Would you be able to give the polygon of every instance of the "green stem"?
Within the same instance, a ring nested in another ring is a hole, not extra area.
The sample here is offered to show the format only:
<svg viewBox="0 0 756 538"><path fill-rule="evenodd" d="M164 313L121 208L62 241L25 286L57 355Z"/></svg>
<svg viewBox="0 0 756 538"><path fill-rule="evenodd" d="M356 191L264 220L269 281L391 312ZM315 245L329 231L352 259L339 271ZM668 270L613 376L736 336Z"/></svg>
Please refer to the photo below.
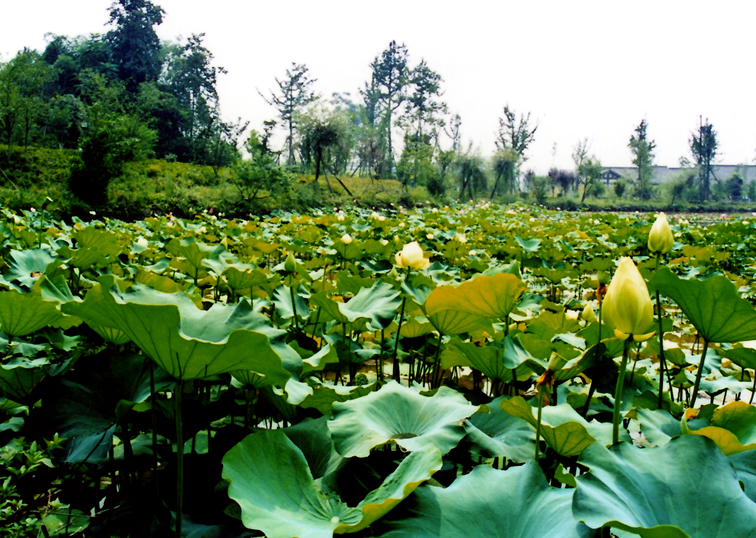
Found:
<svg viewBox="0 0 756 538"><path fill-rule="evenodd" d="M398 327L396 335L395 343L395 347L393 355L393 379L398 382L400 381L400 367L398 357L398 350L400 335L401 327L403 323L403 318L405 309L406 301L406 297L403 297L400 311L400 315Z"/></svg>
<svg viewBox="0 0 756 538"><path fill-rule="evenodd" d="M175 534L177 538L181 538L182 534L183 505L184 451L182 422L181 403L184 384L184 380L179 380L176 387L175 408L175 419L177 446L177 466L176 489L176 521Z"/></svg>
<svg viewBox="0 0 756 538"><path fill-rule="evenodd" d="M290 289L291 303L292 301L293 316L295 328L298 332L299 326L298 328L298 323L296 307L295 300L295 293L292 285L288 288Z"/></svg>
<svg viewBox="0 0 756 538"><path fill-rule="evenodd" d="M537 423L536 429L535 452L535 461L537 462L539 458L540 454L540 442L541 422L542 418L543 396L543 387L539 385L537 394L538 400Z"/></svg>
<svg viewBox="0 0 756 538"><path fill-rule="evenodd" d="M697 372L692 394L691 398L690 407L694 408L696 401L704 366L705 360L707 354L709 342L704 336L704 343L701 357Z"/></svg>
<svg viewBox="0 0 756 538"><path fill-rule="evenodd" d="M439 331L438 345L435 353L433 369L432 371L431 388L437 388L440 383L440 376L441 378L440 369L440 362L439 358L440 354L440 350L442 343L442 339L443 335Z"/></svg>
<svg viewBox="0 0 756 538"><path fill-rule="evenodd" d="M613 415L613 424L612 443L616 445L619 441L619 428L621 409L622 394L624 389L624 384L625 372L628 360L630 347L632 343L632 335L625 340L623 350L623 354L618 376L616 388Z"/></svg>
<svg viewBox="0 0 756 538"><path fill-rule="evenodd" d="M749 404L752 404L753 402L754 397L754 393L756 393L756 373L755 371L754 377L754 381L753 386L751 391L752 393L749 402Z"/></svg>

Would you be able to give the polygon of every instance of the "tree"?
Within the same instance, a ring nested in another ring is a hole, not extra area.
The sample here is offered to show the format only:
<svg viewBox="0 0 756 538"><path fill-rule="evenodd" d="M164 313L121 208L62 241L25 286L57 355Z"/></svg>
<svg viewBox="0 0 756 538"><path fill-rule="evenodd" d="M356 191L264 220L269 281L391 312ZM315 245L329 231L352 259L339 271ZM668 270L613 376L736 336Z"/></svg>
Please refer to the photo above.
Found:
<svg viewBox="0 0 756 538"><path fill-rule="evenodd" d="M134 92L141 83L158 80L161 70L161 44L154 28L162 23L164 13L163 9L147 0L116 0L109 9L110 17L108 23L116 27L105 35L110 46L114 62L118 69L119 77L126 82L129 91Z"/></svg>
<svg viewBox="0 0 756 538"><path fill-rule="evenodd" d="M517 181L521 163L525 161L524 154L529 145L533 142L537 126L530 127L530 113L520 116L519 121L515 113L507 104L504 108L504 116L499 118L499 126L498 139L495 143L498 151L494 161L495 181L490 197L492 200L501 180L503 183L505 192L513 192L517 190Z"/></svg>
<svg viewBox="0 0 756 538"><path fill-rule="evenodd" d="M716 137L716 132L707 119L705 124L700 124L698 132L693 134L689 142L690 148L695 162L698 169L699 185L699 199L702 201L708 201L711 194L710 179L711 181L713 163L716 156L718 143Z"/></svg>
<svg viewBox="0 0 756 538"><path fill-rule="evenodd" d="M261 95L266 102L277 109L280 117L287 130L286 145L288 149L287 156L287 163L290 167L295 164L294 144L297 119L306 106L315 101L317 97L310 87L318 79L311 79L306 65L293 63L291 69L286 69L285 79L275 79L279 89L279 93L271 92L270 100Z"/></svg>
<svg viewBox="0 0 756 538"><path fill-rule="evenodd" d="M381 112L381 118L380 123L387 142L386 164L386 171L390 177L393 173L394 159L392 136L393 118L406 99L406 89L408 82L408 52L405 44L397 45L396 41L391 41L387 49L382 52L370 65L372 72L370 87L370 95Z"/></svg>
<svg viewBox="0 0 756 538"><path fill-rule="evenodd" d="M487 179L483 159L469 147L466 153L460 154L457 158L456 167L458 171L458 176L460 184L460 199L464 199L466 190L468 192L470 200L474 199L476 193L480 192L487 188Z"/></svg>
<svg viewBox="0 0 756 538"><path fill-rule="evenodd" d="M733 201L738 201L742 198L743 194L744 180L743 175L738 171L734 171L727 179L724 184L724 189L729 199Z"/></svg>
<svg viewBox="0 0 756 538"><path fill-rule="evenodd" d="M166 103L167 120L166 127L170 127L175 122L178 141L174 139L171 149L182 160L190 160L196 162L206 162L208 143L217 133L217 123L220 117L217 91L216 87L218 75L225 73L224 68L212 66L213 55L203 44L204 33L188 37L186 44L170 44L165 48L166 64L161 81L162 87L174 97L175 103Z"/></svg>
<svg viewBox="0 0 756 538"><path fill-rule="evenodd" d="M277 164L278 155L270 150L270 142L271 132L275 124L272 120L264 123L264 129L262 135L253 129L245 145L250 157L237 163L233 168L233 180L238 189L243 200L248 202L263 198L281 195L289 189L291 182L291 175Z"/></svg>
<svg viewBox="0 0 756 538"><path fill-rule="evenodd" d="M576 178L574 173L570 171L560 170L554 167L549 170L548 175L551 179L552 183L555 187L561 188L562 192L562 195L566 195L569 190L576 184Z"/></svg>
<svg viewBox="0 0 756 538"><path fill-rule="evenodd" d="M588 194L597 194L599 190L603 187L599 180L603 169L601 164L595 156L588 157L589 145L587 139L582 139L574 148L572 156L576 166L575 176L578 185L583 185L583 192L581 198L581 204L585 199Z"/></svg>
<svg viewBox="0 0 756 538"><path fill-rule="evenodd" d="M635 135L632 135L628 144L633 155L632 163L634 164L637 170L637 180L635 192L636 196L642 200L648 200L651 196L651 176L653 172L653 163L654 155L653 151L656 146L654 141L648 140L647 129L647 123L644 118L635 129Z"/></svg>
<svg viewBox="0 0 756 538"><path fill-rule="evenodd" d="M426 134L426 129L430 129L435 139L435 131L444 125L444 121L441 116L447 112L447 105L440 99L443 94L440 86L443 80L439 74L429 68L424 59L410 71L408 79L410 91L406 101L407 105L403 119L407 123L408 129L413 134L421 137Z"/></svg>

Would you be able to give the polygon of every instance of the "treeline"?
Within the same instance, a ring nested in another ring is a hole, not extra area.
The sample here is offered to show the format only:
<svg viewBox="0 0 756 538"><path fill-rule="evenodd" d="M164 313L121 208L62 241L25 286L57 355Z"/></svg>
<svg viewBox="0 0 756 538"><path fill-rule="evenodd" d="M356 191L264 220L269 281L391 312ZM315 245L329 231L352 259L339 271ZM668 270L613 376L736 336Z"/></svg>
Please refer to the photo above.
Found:
<svg viewBox="0 0 756 538"><path fill-rule="evenodd" d="M443 78L423 60L413 64L406 46L393 41L370 64L370 77L353 98L348 92L321 96L307 65L294 63L263 97L277 113L251 132L245 121L225 122L221 118L216 82L224 69L213 65L213 54L204 46L202 33L178 42L160 42L155 29L163 22L164 10L148 0L116 0L108 10L109 32L82 37L52 35L43 52L25 49L0 67L0 144L7 146L7 160L11 160L14 147L39 147L78 150L70 166L69 191L85 204L98 208L107 204L108 182L121 174L125 162L153 158L211 166L216 173L225 166L231 170L223 179L234 183L243 202L277 196L291 188L292 173L332 176L349 192L339 176L398 179L404 188L424 187L430 195L453 199L534 197L537 201L563 196L584 200L609 195L645 200L668 195L652 184L655 142L648 137L646 120L641 121L628 143L636 173L613 183L608 194L603 167L584 139L573 148L574 170L552 170L544 177L525 170L526 153L538 130L527 114L518 114L506 104L500 117L495 154L484 157L471 145L462 144L462 119L444 103ZM707 201L712 197L736 200L743 197L743 181L713 181L712 166L717 154L716 132L707 120L691 137L689 171L669 190L670 201ZM281 147L273 147L276 132L286 135Z"/></svg>
<svg viewBox="0 0 756 538"><path fill-rule="evenodd" d="M195 35L181 42L161 42L154 29L163 21L164 10L146 0L118 0L109 9L110 32L83 37L52 36L43 52L25 49L0 67L0 142L7 146L7 159L11 158L13 146L33 146L79 150L79 156L72 166L70 185L72 192L84 201L95 205L103 203L109 179L120 173L124 162L152 157L219 166L231 164L238 156L236 139L246 126L241 123L228 123L221 120L216 83L222 68L212 66L213 55L203 44L203 35Z"/></svg>

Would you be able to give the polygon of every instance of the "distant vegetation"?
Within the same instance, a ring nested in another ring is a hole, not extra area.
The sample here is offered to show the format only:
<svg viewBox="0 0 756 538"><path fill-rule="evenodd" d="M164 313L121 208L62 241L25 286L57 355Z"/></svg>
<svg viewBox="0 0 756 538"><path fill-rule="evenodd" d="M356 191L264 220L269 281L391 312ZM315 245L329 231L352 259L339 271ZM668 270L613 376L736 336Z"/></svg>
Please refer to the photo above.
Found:
<svg viewBox="0 0 756 538"><path fill-rule="evenodd" d="M61 213L84 214L93 210L123 217L140 216L151 211L190 213L211 206L236 214L353 202L369 205L422 203L431 198L439 202L480 199L502 202L522 200L560 207L738 209L729 203L756 199L756 185L735 177L713 181L712 167L717 157L717 133L707 121L692 135L685 176L661 189L650 182L656 143L649 138L646 120L642 120L628 141L636 173L606 187L599 158L591 154L589 140L578 141L573 152L574 170L552 170L542 177L526 169L527 152L538 131L529 114L519 114L507 104L500 115L495 155L483 156L471 145L463 145L462 120L443 100L443 78L423 60L413 64L406 46L393 41L370 63L371 74L354 101L347 92L326 99L318 94L316 81L306 65L293 63L262 97L277 113L254 129L245 120L223 121L216 83L225 70L215 65L201 33L175 42L161 42L154 29L163 22L163 9L147 0L116 0L108 10L109 32L84 36L52 35L43 51L24 49L0 68L0 194L7 205L20 208L42 204L49 196ZM273 145L275 132L286 134L281 148Z"/></svg>

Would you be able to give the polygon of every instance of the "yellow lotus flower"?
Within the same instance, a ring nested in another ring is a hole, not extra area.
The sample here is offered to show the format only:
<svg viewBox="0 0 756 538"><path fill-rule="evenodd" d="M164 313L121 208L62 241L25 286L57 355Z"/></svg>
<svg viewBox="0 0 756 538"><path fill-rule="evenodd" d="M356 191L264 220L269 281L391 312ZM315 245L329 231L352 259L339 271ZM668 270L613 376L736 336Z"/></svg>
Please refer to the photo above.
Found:
<svg viewBox="0 0 756 538"><path fill-rule="evenodd" d="M343 244L347 245L351 243L353 239L352 238L349 234L344 234L340 239Z"/></svg>
<svg viewBox="0 0 756 538"><path fill-rule="evenodd" d="M648 244L649 250L652 252L666 253L672 250L674 242L674 237L669 225L665 214L662 211L658 216L649 233Z"/></svg>
<svg viewBox="0 0 756 538"><path fill-rule="evenodd" d="M424 257L422 249L416 240L404 246L401 252L397 253L395 258L397 265L403 268L409 268L415 270L421 270L429 267L430 261Z"/></svg>
<svg viewBox="0 0 756 538"><path fill-rule="evenodd" d="M653 336L654 332L647 333L653 322L653 307L646 284L634 263L629 257L622 257L618 268L608 288L603 305L604 320L614 331L616 336L621 339L625 339L632 335L634 340L641 341Z"/></svg>
<svg viewBox="0 0 756 538"><path fill-rule="evenodd" d="M585 306L581 314L581 318L585 321L589 323L595 322L597 319L592 305L589 301Z"/></svg>

